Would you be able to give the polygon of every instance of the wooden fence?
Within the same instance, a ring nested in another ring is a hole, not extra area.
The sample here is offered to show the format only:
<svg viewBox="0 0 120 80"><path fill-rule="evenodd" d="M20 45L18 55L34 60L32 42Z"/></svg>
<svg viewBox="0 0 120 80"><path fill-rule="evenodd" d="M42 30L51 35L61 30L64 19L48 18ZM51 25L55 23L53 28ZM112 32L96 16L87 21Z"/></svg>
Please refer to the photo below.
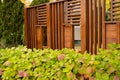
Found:
<svg viewBox="0 0 120 80"><path fill-rule="evenodd" d="M109 31L107 27L110 25L117 26L119 25L113 25L113 22L106 22L105 19L106 15L105 10L105 1L107 0L61 0L63 1L59 1L50 3L41 4L36 6L30 7L24 9L25 17L25 38L26 44L28 48L36 48L40 49L45 48L59 49L66 48L73 48L74 50L74 27L77 26L81 26L81 50L80 50L82 53L86 51L90 53L95 54L97 53L99 48L107 48L107 44L108 42L112 43L117 41L115 40L113 41L107 41L107 34L109 34ZM115 24L119 24L119 22L114 22ZM117 36L118 41L119 41L119 38ZM118 34L119 31L115 33ZM115 28L118 29L119 29L119 27Z"/></svg>

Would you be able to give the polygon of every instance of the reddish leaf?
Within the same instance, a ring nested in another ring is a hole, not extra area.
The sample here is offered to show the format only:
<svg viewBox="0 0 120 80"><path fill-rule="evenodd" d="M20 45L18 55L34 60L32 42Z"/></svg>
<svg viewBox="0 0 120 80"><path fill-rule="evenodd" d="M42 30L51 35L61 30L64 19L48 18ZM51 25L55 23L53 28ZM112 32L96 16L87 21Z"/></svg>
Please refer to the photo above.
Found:
<svg viewBox="0 0 120 80"><path fill-rule="evenodd" d="M114 76L114 80L119 80L119 77L118 76Z"/></svg>
<svg viewBox="0 0 120 80"><path fill-rule="evenodd" d="M58 54L58 61L60 61L64 59L65 57L65 55L64 54L60 54L59 56Z"/></svg>
<svg viewBox="0 0 120 80"><path fill-rule="evenodd" d="M1 68L0 70L0 75L2 75L3 74L3 70Z"/></svg>

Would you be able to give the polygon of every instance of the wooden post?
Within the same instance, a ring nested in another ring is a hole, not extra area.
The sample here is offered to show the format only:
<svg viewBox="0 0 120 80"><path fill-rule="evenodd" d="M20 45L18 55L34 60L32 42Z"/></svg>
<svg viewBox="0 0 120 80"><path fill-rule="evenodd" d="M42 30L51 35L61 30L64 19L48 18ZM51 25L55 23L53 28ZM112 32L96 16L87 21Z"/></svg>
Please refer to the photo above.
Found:
<svg viewBox="0 0 120 80"><path fill-rule="evenodd" d="M50 9L51 11L50 7L51 9L50 4L47 4L47 44L48 48L51 48L51 19L50 21L51 17L51 15L50 17L51 13Z"/></svg>
<svg viewBox="0 0 120 80"><path fill-rule="evenodd" d="M105 4L106 0L102 0L102 48L105 49L105 39L104 34L105 36L105 14L106 16L105 12L106 8L105 9Z"/></svg>
<svg viewBox="0 0 120 80"><path fill-rule="evenodd" d="M24 33L25 45L27 45L28 48L28 42L27 38L28 40L27 31L27 8L24 8Z"/></svg>
<svg viewBox="0 0 120 80"><path fill-rule="evenodd" d="M81 0L81 52L83 53L87 50L89 50L89 42L88 42L89 40L88 31L89 33L88 29L89 31L88 27L89 29L88 23L89 25L89 14L88 16L89 10L89 0Z"/></svg>

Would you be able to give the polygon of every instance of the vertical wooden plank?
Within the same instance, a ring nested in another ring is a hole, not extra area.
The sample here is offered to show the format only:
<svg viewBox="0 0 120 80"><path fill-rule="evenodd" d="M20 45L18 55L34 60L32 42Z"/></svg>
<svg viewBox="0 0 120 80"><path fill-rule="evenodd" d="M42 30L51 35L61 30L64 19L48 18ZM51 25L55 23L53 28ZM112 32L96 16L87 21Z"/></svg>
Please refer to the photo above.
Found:
<svg viewBox="0 0 120 80"><path fill-rule="evenodd" d="M111 17L111 21L113 21L113 0L110 0L111 4L110 7L111 11L110 9L111 15L110 13Z"/></svg>
<svg viewBox="0 0 120 80"><path fill-rule="evenodd" d="M92 4L92 0L89 0L89 53L93 53L93 13Z"/></svg>
<svg viewBox="0 0 120 80"><path fill-rule="evenodd" d="M33 9L33 48L35 48L35 6Z"/></svg>
<svg viewBox="0 0 120 80"><path fill-rule="evenodd" d="M31 31L32 35L31 37L32 47L33 50L34 46L34 26L33 28L34 24L34 20L33 22L34 17L33 13L34 14L33 10L34 12L34 8L32 8L31 11L31 17L32 15L31 24Z"/></svg>
<svg viewBox="0 0 120 80"><path fill-rule="evenodd" d="M31 35L30 38L30 42L31 44L30 43L31 48L33 48L33 44L32 37L33 36L32 29L32 17L33 19L32 12L32 7L30 10L30 18L31 16L30 23L30 31Z"/></svg>
<svg viewBox="0 0 120 80"><path fill-rule="evenodd" d="M102 37L103 35L102 40L102 48L105 49L105 44L106 46L105 42L106 40L104 39L106 39L104 35L105 35L105 15L106 17L105 13L106 7L105 9L105 4L106 0L102 0Z"/></svg>
<svg viewBox="0 0 120 80"><path fill-rule="evenodd" d="M101 20L102 22L101 17L102 17L101 12L101 0L98 0L97 4L98 2L98 10L97 8L98 12L98 49L101 48L101 44L102 38L101 38L102 36L101 33L102 35L101 30L101 25L102 27L101 23L102 24Z"/></svg>
<svg viewBox="0 0 120 80"><path fill-rule="evenodd" d="M58 18L57 23L58 21L58 49L61 49L61 39L60 41L61 37L60 32L61 34L60 22L61 21L60 18L61 18L60 11L60 3L57 4L58 8L57 6L58 11L57 15L58 13Z"/></svg>
<svg viewBox="0 0 120 80"><path fill-rule="evenodd" d="M88 17L89 19L88 13L89 9L88 11L89 7L88 2L90 1L87 0L81 0L81 11L82 9L81 14L81 51L83 54L86 50L90 50L89 49L88 45L89 46L88 38L89 39L88 32L87 29L88 31L88 26L89 22L87 21L89 21Z"/></svg>
<svg viewBox="0 0 120 80"><path fill-rule="evenodd" d="M29 16L29 9L27 7L27 26L26 27L28 28L26 28L27 40L27 45L28 43L27 48L29 48L29 39L28 34L29 22L29 18L28 20Z"/></svg>
<svg viewBox="0 0 120 80"><path fill-rule="evenodd" d="M55 16L54 14L55 18L55 34L54 32L55 36L55 49L58 49L58 31L57 27L59 26L57 26L58 22L57 24L58 20L57 22L58 17L57 13L58 9L57 11L57 4L59 3L54 3L55 7Z"/></svg>
<svg viewBox="0 0 120 80"><path fill-rule="evenodd" d="M50 4L52 5L52 44L53 42L52 46L53 44L53 49L55 49L55 5L54 4Z"/></svg>
<svg viewBox="0 0 120 80"><path fill-rule="evenodd" d="M36 26L35 25L37 25L37 8L35 6L34 10L34 33L35 37L34 35L35 45L35 49L37 47L36 38Z"/></svg>
<svg viewBox="0 0 120 80"><path fill-rule="evenodd" d="M47 4L47 44L48 48L52 48L52 47L51 43L52 45L51 37L52 39L51 32L51 8L50 4Z"/></svg>
<svg viewBox="0 0 120 80"><path fill-rule="evenodd" d="M97 23L97 10L96 12L97 6L96 7L97 3L96 5L97 1L95 0L94 0L93 5L93 11L94 9L93 14L93 35L94 33L93 40L94 44L93 49L94 50L93 53L94 55L97 51L97 25L96 27Z"/></svg>
<svg viewBox="0 0 120 80"><path fill-rule="evenodd" d="M64 48L64 44L63 46L64 42L63 35L63 27L62 27L64 23L64 3L61 2L60 4L61 12L60 11L61 17L61 26L60 24L61 28L61 44L62 42L61 47Z"/></svg>
<svg viewBox="0 0 120 80"><path fill-rule="evenodd" d="M66 0L66 21L67 23L65 24L68 24L68 0Z"/></svg>
<svg viewBox="0 0 120 80"><path fill-rule="evenodd" d="M24 25L25 23L24 28L24 33L25 45L27 45L28 48L28 36L27 32L28 22L28 12L27 8L24 8Z"/></svg>
<svg viewBox="0 0 120 80"><path fill-rule="evenodd" d="M31 36L29 36L29 35L31 31L31 9L29 9L29 19L28 17L29 22L28 31L29 43L29 48L31 48Z"/></svg>
<svg viewBox="0 0 120 80"><path fill-rule="evenodd" d="M32 18L31 19L32 15L31 14L32 12L30 7L29 12L29 27L28 31L29 31L28 35L31 34L31 36L29 36L29 45L30 43L29 48L32 48L32 42L31 38L32 34L31 32L31 28L32 20L31 22Z"/></svg>
<svg viewBox="0 0 120 80"><path fill-rule="evenodd" d="M32 18L32 13L31 9L29 9L30 11L30 22L29 31L29 35L31 32L31 36L29 36L30 40L30 48L32 48L32 40L31 39L32 35L31 30L32 20L31 22Z"/></svg>

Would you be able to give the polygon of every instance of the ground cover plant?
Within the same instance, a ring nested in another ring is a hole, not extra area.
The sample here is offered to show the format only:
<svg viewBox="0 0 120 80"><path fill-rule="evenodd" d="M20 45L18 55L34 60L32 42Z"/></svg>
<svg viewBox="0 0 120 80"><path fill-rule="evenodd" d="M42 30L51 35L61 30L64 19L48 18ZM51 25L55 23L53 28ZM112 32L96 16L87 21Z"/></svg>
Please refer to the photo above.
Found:
<svg viewBox="0 0 120 80"><path fill-rule="evenodd" d="M100 49L100 51L97 55L93 55L86 53L82 54L78 53L75 51L70 49L54 50L50 49L38 50L34 49L32 50L27 48L23 46L16 47L3 49L0 49L0 78L3 80L80 80L84 79L93 80L119 80L120 78L120 48L118 44L117 46L113 44L110 50L104 50Z"/></svg>

